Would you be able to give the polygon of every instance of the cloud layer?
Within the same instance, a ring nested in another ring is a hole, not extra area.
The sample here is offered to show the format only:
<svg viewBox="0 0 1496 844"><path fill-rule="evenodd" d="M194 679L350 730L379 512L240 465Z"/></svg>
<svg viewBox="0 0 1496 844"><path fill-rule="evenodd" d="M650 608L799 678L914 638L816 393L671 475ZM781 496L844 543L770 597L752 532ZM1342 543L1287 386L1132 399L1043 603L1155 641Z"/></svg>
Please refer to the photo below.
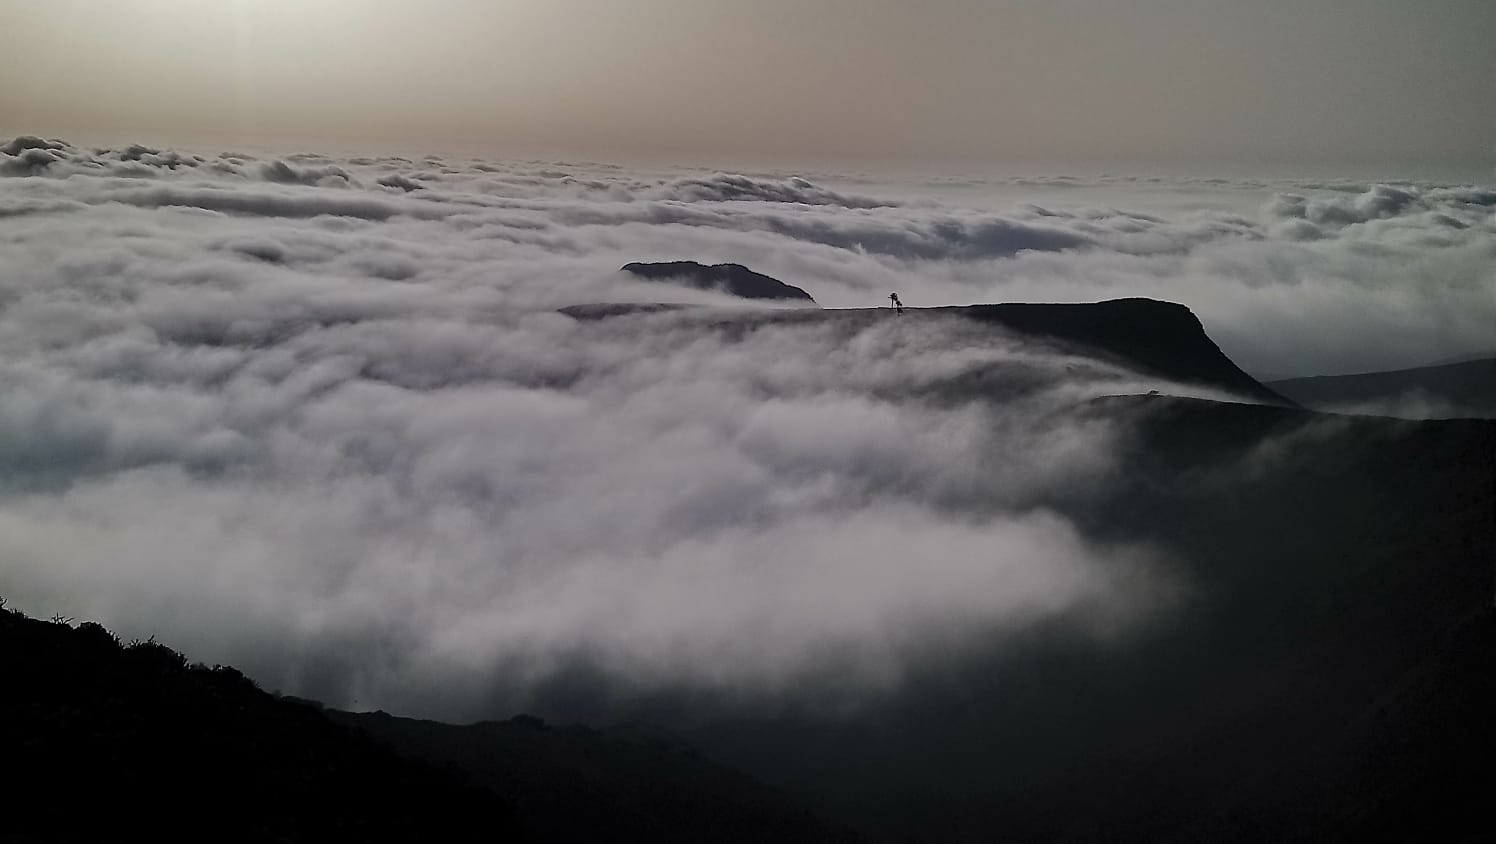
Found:
<svg viewBox="0 0 1496 844"><path fill-rule="evenodd" d="M268 685L350 704L461 718L496 699L516 707L546 681L584 663L624 689L683 687L749 697L786 695L810 683L854 696L898 684L911 660L1057 619L1104 638L1165 607L1181 588L1154 551L1095 543L1043 505L1056 494L1105 481L1120 430L1064 409L1103 393L1181 388L957 319L808 321L723 331L723 317L685 309L578 322L555 309L588 302L671 301L742 307L717 294L632 282L615 271L629 260L737 261L806 289L826 306L876 305L893 289L910 305L1151 295L1189 303L1224 347L1248 367L1290 374L1409 362L1488 346L1495 318L1496 192L1474 186L1136 182L976 182L984 202L958 202L947 188L777 174L633 172L596 164L190 154L142 147L85 150L60 141L20 137L1 147L0 233L0 569L5 594L37 612L97 617L138 635L156 634L202 658L239 663ZM1002 402L939 390L976 373L1017 385ZM1023 201L984 208L1013 190Z"/></svg>

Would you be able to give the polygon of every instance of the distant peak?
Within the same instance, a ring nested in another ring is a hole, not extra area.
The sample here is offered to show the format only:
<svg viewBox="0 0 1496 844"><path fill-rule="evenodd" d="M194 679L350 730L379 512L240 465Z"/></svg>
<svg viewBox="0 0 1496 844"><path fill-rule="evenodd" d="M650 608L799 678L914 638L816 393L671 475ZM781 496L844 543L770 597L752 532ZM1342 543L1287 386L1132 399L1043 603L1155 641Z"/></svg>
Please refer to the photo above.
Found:
<svg viewBox="0 0 1496 844"><path fill-rule="evenodd" d="M620 270L646 280L680 284L698 289L723 292L745 299L797 301L815 304L815 300L804 290L735 263L721 263L707 266L694 261L635 262L624 265Z"/></svg>

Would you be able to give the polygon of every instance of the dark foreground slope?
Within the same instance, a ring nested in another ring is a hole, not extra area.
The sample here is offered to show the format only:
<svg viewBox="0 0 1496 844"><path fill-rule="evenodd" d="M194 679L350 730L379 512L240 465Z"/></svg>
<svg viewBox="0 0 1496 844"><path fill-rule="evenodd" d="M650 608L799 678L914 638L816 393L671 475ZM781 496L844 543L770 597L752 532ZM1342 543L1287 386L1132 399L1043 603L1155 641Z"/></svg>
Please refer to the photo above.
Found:
<svg viewBox="0 0 1496 844"><path fill-rule="evenodd" d="M643 731L551 728L530 717L461 727L391 717L324 710L314 703L269 695L232 668L189 666L181 655L155 642L123 646L100 625L44 622L0 609L0 737L6 786L0 810L0 841L440 841L463 840L548 842L847 841L851 834L821 821L781 793Z"/></svg>
<svg viewBox="0 0 1496 844"><path fill-rule="evenodd" d="M1317 376L1272 382L1270 388L1308 407L1330 411L1360 412L1403 416L1496 418L1496 358L1400 370L1339 376Z"/></svg>
<svg viewBox="0 0 1496 844"><path fill-rule="evenodd" d="M470 784L462 773L404 759L359 733L329 721L313 707L268 695L231 667L188 666L181 655L155 642L123 646L104 627L36 621L13 611L0 611L0 731L5 787L0 839L11 841L256 841L454 840L479 831L486 841L524 840L509 802Z"/></svg>
<svg viewBox="0 0 1496 844"><path fill-rule="evenodd" d="M740 773L708 761L687 746L648 728L598 730L577 726L554 727L530 716L461 726L368 713L329 712L335 721L357 727L411 757L460 768L481 784L512 799L525 826L537 840L552 842L791 842L845 842L856 838L848 829L824 822L785 795Z"/></svg>
<svg viewBox="0 0 1496 844"><path fill-rule="evenodd" d="M1474 421L1424 422L1328 416L1295 409L1136 396L1093 401L1083 412L1127 423L1132 433L1114 485L1052 502L1099 542L1146 544L1167 556L1181 591L1141 627L1096 640L1060 626L908 679L901 697L860 721L819 730L812 719L765 724L728 718L702 729L711 750L764 776L778 775L892 841L1239 841L1490 840L1489 800L1496 791L1496 612L1496 424Z"/></svg>
<svg viewBox="0 0 1496 844"><path fill-rule="evenodd" d="M1477 840L1490 835L1486 804L1496 789L1496 773L1485 762L1496 748L1496 611L1496 424L1472 421L1424 422L1326 416L1297 410L1137 397L1110 400L1097 410L1135 420L1137 434L1124 483L1106 506L1082 514L1100 535L1157 542L1188 568L1194 598L1135 653L1134 687L1115 698L1138 705L1133 724L1105 746L1089 773L1046 790L1052 806L1087 788L1100 817L1154 840L1265 838L1277 840Z"/></svg>

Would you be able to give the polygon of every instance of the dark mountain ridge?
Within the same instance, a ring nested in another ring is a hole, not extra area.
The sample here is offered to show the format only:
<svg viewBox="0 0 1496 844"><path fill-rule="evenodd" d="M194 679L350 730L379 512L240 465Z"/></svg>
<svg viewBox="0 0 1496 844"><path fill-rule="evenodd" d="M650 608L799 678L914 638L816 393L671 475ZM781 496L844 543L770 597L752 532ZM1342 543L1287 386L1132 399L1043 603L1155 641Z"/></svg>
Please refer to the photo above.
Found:
<svg viewBox="0 0 1496 844"><path fill-rule="evenodd" d="M1114 640L1089 641L1061 624L948 666L923 665L877 714L828 726L811 719L782 718L771 726L733 717L700 727L693 740L717 758L790 788L887 841L1243 841L1490 840L1485 808L1496 780L1486 761L1496 748L1496 510L1496 423L1474 420L1425 422L1327 415L1295 408L1151 396L1095 399L1077 412L1124 423L1131 432L1112 484L1048 501L1097 543L1143 544L1165 554L1184 587L1178 604Z"/></svg>
<svg viewBox="0 0 1496 844"><path fill-rule="evenodd" d="M760 310L739 312L690 306L622 303L578 305L560 310L575 319L589 321L641 314L680 312L707 315L706 324L726 332L748 332L764 326L791 325L826 322L853 330L879 319L925 320L952 317L995 326L1005 331L1034 337L1077 353L1115 362L1143 373L1191 385L1216 389L1255 402L1293 407L1294 402L1261 384L1237 366L1212 340L1197 317L1184 305L1145 298L1130 298L1089 303L1038 304L1016 303L905 309L901 316L889 308L768 311ZM953 385L953 390L975 392L985 386L981 383Z"/></svg>
<svg viewBox="0 0 1496 844"><path fill-rule="evenodd" d="M12 610L0 610L0 745L4 750L7 810L0 822L0 837L9 842L150 840L297 841L459 838L477 828L496 841L525 840L511 804L452 769L408 760L363 735L329 721L314 705L272 697L232 667L192 665L179 653L152 641L125 645L99 624L36 621Z"/></svg>
<svg viewBox="0 0 1496 844"><path fill-rule="evenodd" d="M1144 298L1128 298L1091 303L1069 304L1022 303L970 306L958 309L938 308L934 312L957 310L967 318L999 324L1013 331L1054 338L1098 351L1149 372L1182 382L1213 386L1248 399L1269 404L1290 405L1294 402L1267 388L1238 367L1210 338L1197 316L1185 305Z"/></svg>
<svg viewBox="0 0 1496 844"><path fill-rule="evenodd" d="M1402 411L1417 411L1420 416L1496 418L1496 357L1398 370L1335 376L1315 376L1274 381L1268 387L1306 406L1328 411L1347 410L1402 416Z"/></svg>
<svg viewBox="0 0 1496 844"><path fill-rule="evenodd" d="M371 713L342 713L300 698L272 696L231 667L192 665L181 654L153 641L125 645L97 623L43 622L0 607L0 747L4 748L7 811L0 820L0 840L19 842L190 840L240 841L467 840L558 842L848 841L850 833L825 823L781 793L644 731L551 728L533 716L459 727Z"/></svg>
<svg viewBox="0 0 1496 844"><path fill-rule="evenodd" d="M786 301L800 301L815 305L815 300L804 290L734 263L704 265L694 261L672 261L655 263L635 262L627 264L619 270L650 281L678 283L698 289L723 292L745 299Z"/></svg>
<svg viewBox="0 0 1496 844"><path fill-rule="evenodd" d="M531 716L461 726L376 713L329 712L330 718L376 737L407 756L434 765L455 766L481 785L509 799L533 839L550 842L692 842L706 840L728 842L849 842L857 839L849 830L823 821L782 792L770 788L744 774L709 761L679 739L659 729L641 725L596 729L576 725L553 726Z"/></svg>

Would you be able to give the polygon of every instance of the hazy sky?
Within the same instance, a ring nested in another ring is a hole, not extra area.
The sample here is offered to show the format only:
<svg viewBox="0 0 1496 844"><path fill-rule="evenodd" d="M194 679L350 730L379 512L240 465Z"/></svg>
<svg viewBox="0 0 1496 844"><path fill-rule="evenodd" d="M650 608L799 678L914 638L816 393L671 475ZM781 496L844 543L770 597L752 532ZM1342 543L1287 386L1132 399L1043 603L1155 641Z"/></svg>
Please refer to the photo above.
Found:
<svg viewBox="0 0 1496 844"><path fill-rule="evenodd" d="M1496 4L1486 0L938 0L920 3L852 0L0 0L0 134L38 131L81 140L333 145L374 149L472 149L495 153L718 161L973 163L1167 162L1312 165L1422 163L1490 170L1496 150Z"/></svg>

